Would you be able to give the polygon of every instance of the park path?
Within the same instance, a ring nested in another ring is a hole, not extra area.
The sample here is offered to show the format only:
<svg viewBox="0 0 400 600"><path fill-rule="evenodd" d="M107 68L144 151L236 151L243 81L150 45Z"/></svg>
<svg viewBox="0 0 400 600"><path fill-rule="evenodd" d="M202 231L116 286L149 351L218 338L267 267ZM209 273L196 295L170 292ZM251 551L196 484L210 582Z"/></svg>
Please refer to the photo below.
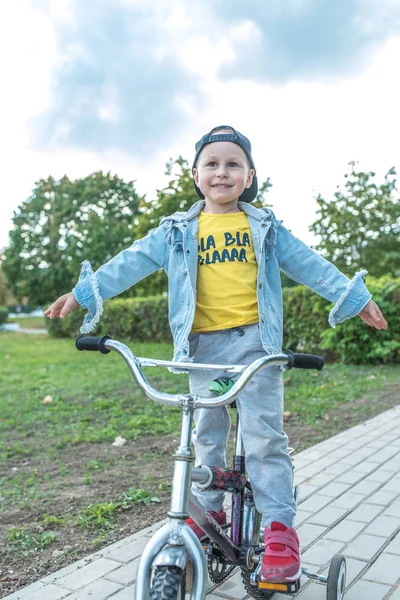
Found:
<svg viewBox="0 0 400 600"><path fill-rule="evenodd" d="M400 600L400 405L364 423L356 426L295 455L296 483L300 484L301 498L298 511L297 526L302 546L302 562L309 570L326 575L331 557L340 552L346 556L348 572L346 600ZM3 600L133 600L136 573L141 553L153 533L163 522L154 525L62 569L8 596ZM240 577L240 573L237 569L229 579L219 586L209 582L207 600L244 600L247 596ZM325 600L327 587L304 578L302 590L295 596L298 600ZM288 595L274 594L273 600L287 600Z"/></svg>

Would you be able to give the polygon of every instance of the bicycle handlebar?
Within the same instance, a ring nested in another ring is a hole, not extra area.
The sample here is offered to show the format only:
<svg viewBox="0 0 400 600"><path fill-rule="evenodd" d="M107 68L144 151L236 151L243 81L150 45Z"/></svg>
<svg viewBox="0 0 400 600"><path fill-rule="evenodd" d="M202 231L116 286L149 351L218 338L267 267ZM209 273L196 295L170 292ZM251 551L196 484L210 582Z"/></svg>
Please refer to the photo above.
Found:
<svg viewBox="0 0 400 600"><path fill-rule="evenodd" d="M294 353L290 351L272 355L266 355L254 361L249 365L215 365L199 363L166 361L162 360L137 357L124 343L113 340L110 336L106 335L101 337L83 336L77 337L76 346L78 350L99 351L105 355L113 349L123 357L140 388L147 397L161 404L173 406L181 405L190 397L193 402L194 408L207 407L217 407L229 404L236 398L256 372L267 365L281 366L287 369L296 368L304 368L321 370L324 365L324 358L320 356ZM172 394L160 392L151 387L143 373L141 366L162 366L185 370L204 369L221 370L232 373L239 373L240 375L230 390L217 398L200 397L196 395Z"/></svg>

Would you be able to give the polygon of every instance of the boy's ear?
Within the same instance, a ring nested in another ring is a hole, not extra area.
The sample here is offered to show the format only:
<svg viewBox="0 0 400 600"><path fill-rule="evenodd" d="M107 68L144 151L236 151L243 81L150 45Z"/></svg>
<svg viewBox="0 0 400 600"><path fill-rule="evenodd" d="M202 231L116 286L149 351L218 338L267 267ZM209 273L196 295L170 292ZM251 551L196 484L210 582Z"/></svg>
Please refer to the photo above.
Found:
<svg viewBox="0 0 400 600"><path fill-rule="evenodd" d="M195 166L192 170L192 172L194 179L195 184L198 185L199 175L198 177L198 172Z"/></svg>
<svg viewBox="0 0 400 600"><path fill-rule="evenodd" d="M248 175L245 187L248 188L252 185L253 179L255 174L255 170L254 169L250 169Z"/></svg>

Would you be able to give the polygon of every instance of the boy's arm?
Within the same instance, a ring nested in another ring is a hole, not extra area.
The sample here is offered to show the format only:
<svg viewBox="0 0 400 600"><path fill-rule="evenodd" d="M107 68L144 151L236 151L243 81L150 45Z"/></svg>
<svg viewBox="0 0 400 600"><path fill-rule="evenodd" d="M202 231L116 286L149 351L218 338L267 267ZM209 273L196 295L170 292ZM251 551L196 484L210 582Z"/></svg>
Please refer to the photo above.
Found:
<svg viewBox="0 0 400 600"><path fill-rule="evenodd" d="M335 303L329 315L329 323L333 328L339 323L360 313L370 303L371 295L364 283L364 277L368 271L359 271L351 281L333 265L289 232L284 226L280 225L277 230L277 240L276 249L280 268L291 278L301 284L305 285L329 301Z"/></svg>
<svg viewBox="0 0 400 600"><path fill-rule="evenodd" d="M81 333L88 333L93 329L99 320L103 311L103 300L111 298L121 293L145 277L164 266L166 255L166 245L165 241L168 225L163 225L151 231L143 238L134 242L130 247L124 250L94 272L88 260L83 262L80 277L72 292L77 302L88 311L81 328Z"/></svg>

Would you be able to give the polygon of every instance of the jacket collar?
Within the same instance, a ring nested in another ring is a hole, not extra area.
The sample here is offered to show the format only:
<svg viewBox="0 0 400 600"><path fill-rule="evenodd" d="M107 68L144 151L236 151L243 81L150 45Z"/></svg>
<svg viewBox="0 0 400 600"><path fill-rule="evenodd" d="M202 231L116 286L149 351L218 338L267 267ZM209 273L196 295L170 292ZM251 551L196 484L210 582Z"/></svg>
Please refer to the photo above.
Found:
<svg viewBox="0 0 400 600"><path fill-rule="evenodd" d="M166 220L171 220L177 222L190 221L198 217L205 205L205 200L199 200L186 212L177 212L169 216L162 219L161 223ZM246 215L253 218L258 221L265 221L273 217L273 212L268 208L259 209L247 203L238 201L238 206Z"/></svg>

